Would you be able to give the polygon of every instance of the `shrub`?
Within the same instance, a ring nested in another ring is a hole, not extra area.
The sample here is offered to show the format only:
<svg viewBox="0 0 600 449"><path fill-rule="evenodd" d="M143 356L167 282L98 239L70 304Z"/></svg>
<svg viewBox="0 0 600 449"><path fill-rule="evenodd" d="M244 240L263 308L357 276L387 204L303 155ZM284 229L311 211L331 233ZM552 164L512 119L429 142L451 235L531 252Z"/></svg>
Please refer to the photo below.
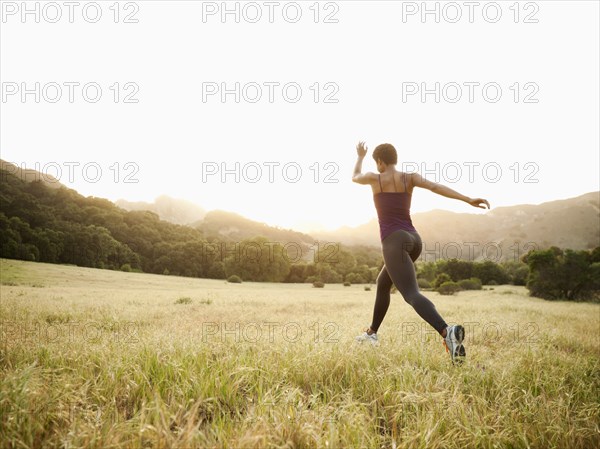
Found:
<svg viewBox="0 0 600 449"><path fill-rule="evenodd" d="M447 282L452 281L451 277L447 274L446 273L445 273L438 274L433 283L433 287L436 289L440 287L443 283Z"/></svg>
<svg viewBox="0 0 600 449"><path fill-rule="evenodd" d="M417 280L419 288L427 289L432 287L431 286L430 282L426 279L422 278L418 278Z"/></svg>
<svg viewBox="0 0 600 449"><path fill-rule="evenodd" d="M489 281L487 285L498 285L498 283L494 280L493 279Z"/></svg>
<svg viewBox="0 0 600 449"><path fill-rule="evenodd" d="M364 290L367 291L371 291L371 287L369 286L364 286Z"/></svg>
<svg viewBox="0 0 600 449"><path fill-rule="evenodd" d="M436 291L440 294L443 295L452 295L461 290L461 289L460 285L455 282L451 281L446 281L439 286Z"/></svg>
<svg viewBox="0 0 600 449"><path fill-rule="evenodd" d="M120 268L121 271L126 272L131 272L131 265L128 263L124 263Z"/></svg>
<svg viewBox="0 0 600 449"><path fill-rule="evenodd" d="M46 316L46 322L50 324L59 323L67 323L71 321L72 317L70 313L51 313Z"/></svg>
<svg viewBox="0 0 600 449"><path fill-rule="evenodd" d="M351 283L347 281L342 284L346 287L347 287L351 286Z"/></svg>
<svg viewBox="0 0 600 449"><path fill-rule="evenodd" d="M168 268L165 268L163 272L163 275L168 275L166 276L170 275L170 270L169 272Z"/></svg>
<svg viewBox="0 0 600 449"><path fill-rule="evenodd" d="M481 290L482 288L482 284L480 280L478 278L472 277L473 278L460 280L458 283L462 290Z"/></svg>
<svg viewBox="0 0 600 449"><path fill-rule="evenodd" d="M230 283L242 283L242 279L238 276L236 275L232 275L228 277L227 280Z"/></svg>
<svg viewBox="0 0 600 449"><path fill-rule="evenodd" d="M189 297L181 297L175 301L175 304L190 304L192 301L193 300Z"/></svg>
<svg viewBox="0 0 600 449"><path fill-rule="evenodd" d="M3 281L2 280L1 285L10 286L16 286L20 285L19 283L12 281Z"/></svg>
<svg viewBox="0 0 600 449"><path fill-rule="evenodd" d="M317 281L313 282L313 287L318 288L322 288L324 287L324 283L320 281Z"/></svg>

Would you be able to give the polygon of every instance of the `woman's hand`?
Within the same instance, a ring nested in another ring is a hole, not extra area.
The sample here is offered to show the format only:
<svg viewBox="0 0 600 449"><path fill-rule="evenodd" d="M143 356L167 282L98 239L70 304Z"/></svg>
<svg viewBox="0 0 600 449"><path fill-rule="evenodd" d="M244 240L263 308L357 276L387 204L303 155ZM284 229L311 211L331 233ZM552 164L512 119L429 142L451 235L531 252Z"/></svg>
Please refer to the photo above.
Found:
<svg viewBox="0 0 600 449"><path fill-rule="evenodd" d="M361 141L362 142L359 142L356 148L358 157L362 159L363 158L366 156L368 149L366 145L365 146L365 142Z"/></svg>
<svg viewBox="0 0 600 449"><path fill-rule="evenodd" d="M469 198L468 203L469 204L475 207L481 208L485 209L485 207L479 204L484 203L486 204L488 209L490 209L490 206L488 201L484 199L480 198Z"/></svg>

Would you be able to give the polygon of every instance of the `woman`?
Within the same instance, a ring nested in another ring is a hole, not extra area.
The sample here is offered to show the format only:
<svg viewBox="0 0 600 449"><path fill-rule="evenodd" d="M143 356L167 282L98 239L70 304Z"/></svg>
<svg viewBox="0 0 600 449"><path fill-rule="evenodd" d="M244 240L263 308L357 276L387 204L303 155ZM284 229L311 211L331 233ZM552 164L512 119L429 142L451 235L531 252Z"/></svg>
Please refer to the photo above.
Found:
<svg viewBox="0 0 600 449"><path fill-rule="evenodd" d="M358 159L356 163L352 180L357 183L370 185L373 191L375 204L379 221L384 265L377 279L377 289L372 324L362 335L355 338L359 341L367 341L377 344L377 332L389 307L391 288L394 284L407 303L444 338L443 343L453 362L461 363L467 355L463 343L465 334L464 327L460 325L448 326L431 301L419 292L414 265L422 249L422 241L410 218L410 210L412 191L415 187L421 187L443 196L464 201L474 207L483 208L482 203L491 208L487 200L480 198L469 198L443 185L426 180L417 173L404 173L396 170L397 158L396 149L390 144L381 144L372 152L379 174L369 172L362 174L362 162L368 151L364 142L360 142L357 146Z"/></svg>

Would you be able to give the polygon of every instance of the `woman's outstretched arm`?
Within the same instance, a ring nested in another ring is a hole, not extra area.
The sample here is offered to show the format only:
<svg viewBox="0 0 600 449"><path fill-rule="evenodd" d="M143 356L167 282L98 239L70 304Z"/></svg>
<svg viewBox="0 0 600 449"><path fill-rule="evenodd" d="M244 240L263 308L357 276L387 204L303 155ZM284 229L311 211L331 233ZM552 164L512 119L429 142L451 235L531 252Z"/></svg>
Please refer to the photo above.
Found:
<svg viewBox="0 0 600 449"><path fill-rule="evenodd" d="M487 200L480 198L470 198L444 185L427 180L417 173L413 173L410 175L413 182L413 185L419 187L427 189L435 193L446 197L463 201L475 207L481 208L485 209L486 208L480 204L484 203L489 210L490 205Z"/></svg>

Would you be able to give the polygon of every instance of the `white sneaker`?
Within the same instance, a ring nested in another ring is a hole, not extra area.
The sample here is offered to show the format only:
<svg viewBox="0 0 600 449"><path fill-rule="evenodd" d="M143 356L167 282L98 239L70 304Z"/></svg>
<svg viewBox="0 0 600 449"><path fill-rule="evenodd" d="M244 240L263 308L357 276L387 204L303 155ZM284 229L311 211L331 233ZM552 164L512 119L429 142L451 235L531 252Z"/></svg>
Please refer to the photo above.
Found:
<svg viewBox="0 0 600 449"><path fill-rule="evenodd" d="M462 364L466 356L466 352L463 343L465 335L465 331L463 326L459 325L455 325L446 327L447 334L445 338L443 343L446 348L446 352L449 352L451 357L452 362L456 364Z"/></svg>
<svg viewBox="0 0 600 449"><path fill-rule="evenodd" d="M368 334L366 330L362 334L356 337L355 338L356 341L360 343L368 342L372 344L373 345L377 345L378 343L378 338L376 333Z"/></svg>

